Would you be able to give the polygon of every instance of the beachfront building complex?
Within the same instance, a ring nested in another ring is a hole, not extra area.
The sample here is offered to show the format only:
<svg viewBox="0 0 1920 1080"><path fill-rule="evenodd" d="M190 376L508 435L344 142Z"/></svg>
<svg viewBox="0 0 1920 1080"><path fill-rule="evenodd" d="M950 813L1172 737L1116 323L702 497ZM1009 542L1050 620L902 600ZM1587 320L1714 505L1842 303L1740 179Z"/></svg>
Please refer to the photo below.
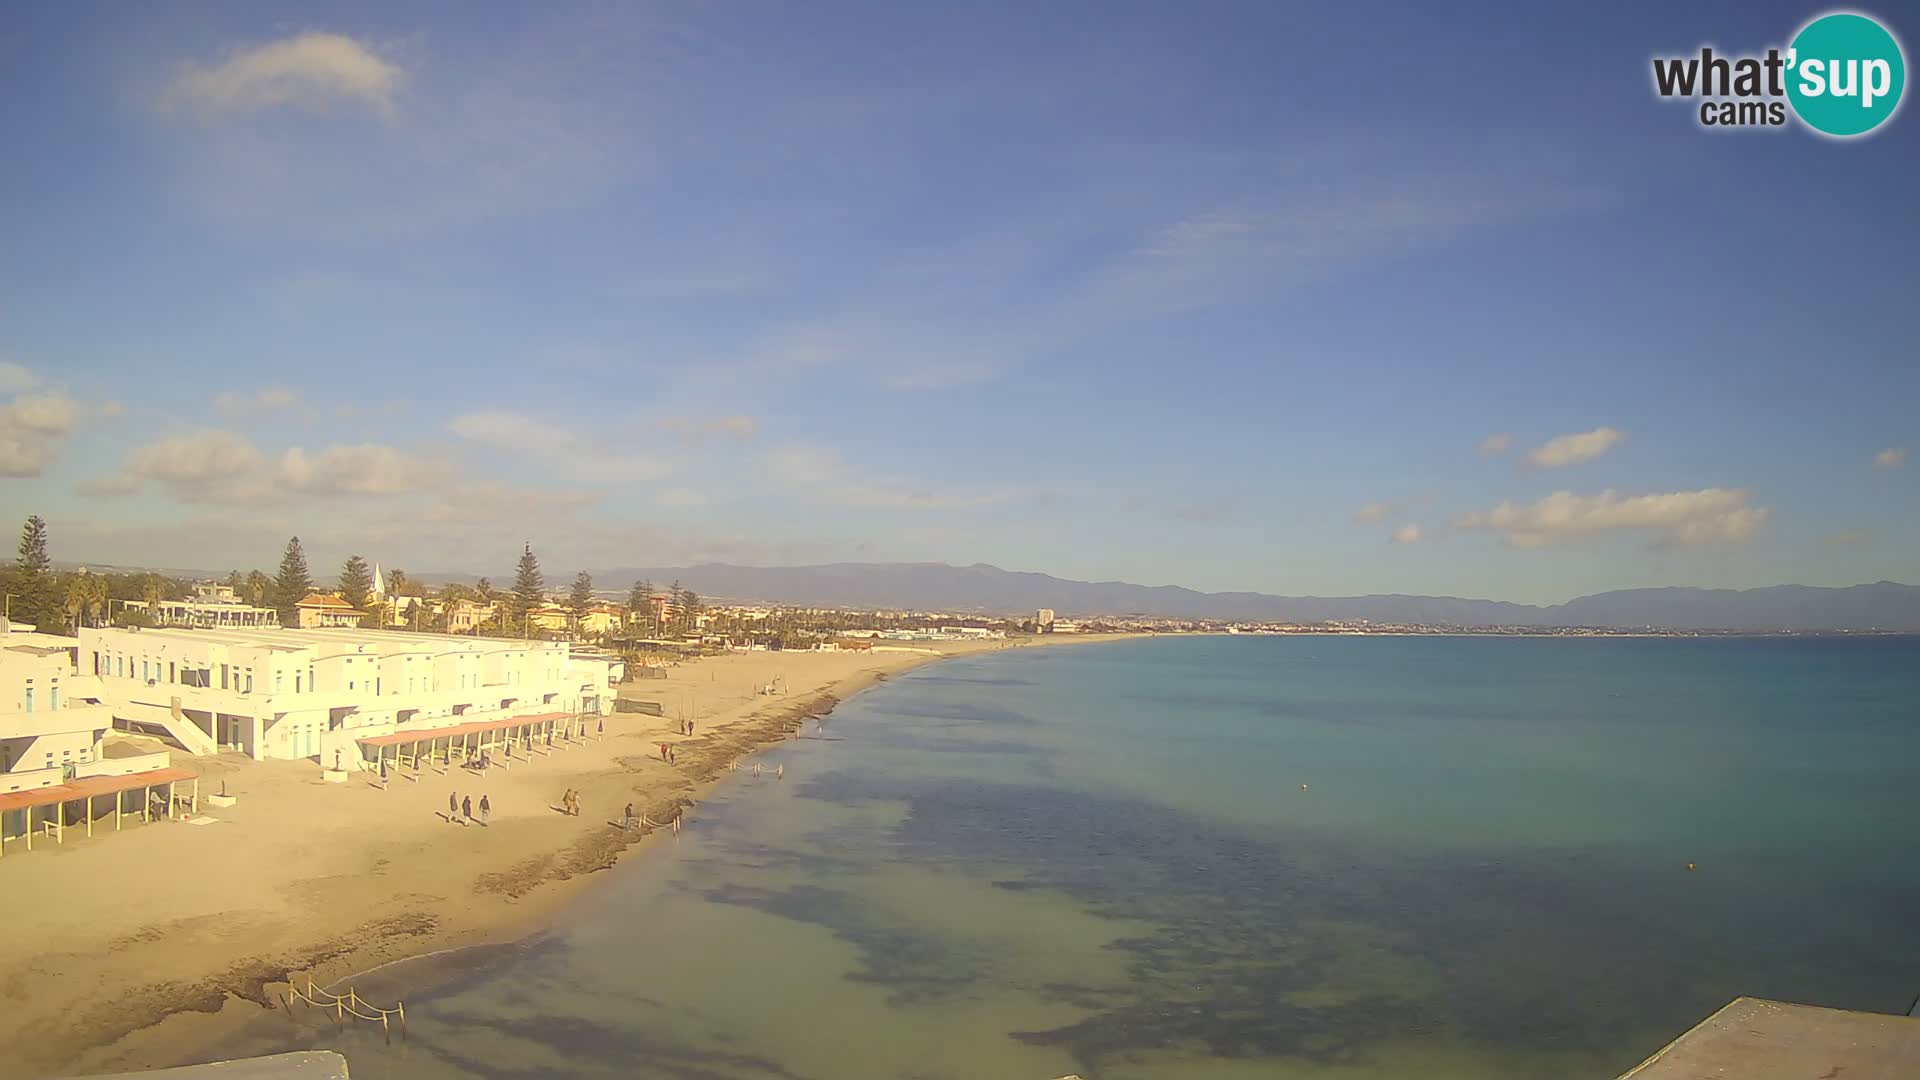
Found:
<svg viewBox="0 0 1920 1080"><path fill-rule="evenodd" d="M78 653L81 672L95 676L117 727L165 737L196 754L232 749L254 758L312 758L329 768L363 766L362 741L404 733L510 723L519 718L608 714L621 673L618 660L575 654L568 643L342 628L193 630L116 628L81 630Z"/></svg>
<svg viewBox="0 0 1920 1080"><path fill-rule="evenodd" d="M195 587L194 597L184 600L164 600L152 604L137 599L121 602L125 610L145 612L152 624L160 626L213 627L273 627L279 625L278 611L272 608L252 606L242 603L229 585L201 584Z"/></svg>

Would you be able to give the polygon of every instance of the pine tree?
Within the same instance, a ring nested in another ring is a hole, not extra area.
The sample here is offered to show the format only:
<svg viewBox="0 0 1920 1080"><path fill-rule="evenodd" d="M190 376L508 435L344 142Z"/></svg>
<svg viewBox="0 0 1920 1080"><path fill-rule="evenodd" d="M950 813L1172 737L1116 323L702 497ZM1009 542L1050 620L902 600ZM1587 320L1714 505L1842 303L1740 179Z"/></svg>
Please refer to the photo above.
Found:
<svg viewBox="0 0 1920 1080"><path fill-rule="evenodd" d="M577 575L572 585L569 597L569 609L577 626L580 621L584 619L593 605L594 600L592 579L587 571L581 570Z"/></svg>
<svg viewBox="0 0 1920 1080"><path fill-rule="evenodd" d="M13 574L6 591L14 593L17 601L10 609L11 617L32 623L43 632L54 632L63 628L61 603L48 552L47 527L43 518L35 514L28 518L23 527Z"/></svg>
<svg viewBox="0 0 1920 1080"><path fill-rule="evenodd" d="M510 623L524 632L528 613L542 604L544 600L544 578L537 558L532 551L530 542L525 545L517 566L515 583L509 602L508 613Z"/></svg>
<svg viewBox="0 0 1920 1080"><path fill-rule="evenodd" d="M632 616L638 616L646 605L651 591L650 586L645 581L635 581L631 588L628 597L627 605Z"/></svg>
<svg viewBox="0 0 1920 1080"><path fill-rule="evenodd" d="M278 608L282 626L293 626L296 605L313 591L313 586L304 552L298 537L294 536L290 540L285 551L273 587L274 606Z"/></svg>
<svg viewBox="0 0 1920 1080"><path fill-rule="evenodd" d="M369 564L360 554L353 554L345 562L339 579L341 599L350 606L365 612L371 594L372 580Z"/></svg>

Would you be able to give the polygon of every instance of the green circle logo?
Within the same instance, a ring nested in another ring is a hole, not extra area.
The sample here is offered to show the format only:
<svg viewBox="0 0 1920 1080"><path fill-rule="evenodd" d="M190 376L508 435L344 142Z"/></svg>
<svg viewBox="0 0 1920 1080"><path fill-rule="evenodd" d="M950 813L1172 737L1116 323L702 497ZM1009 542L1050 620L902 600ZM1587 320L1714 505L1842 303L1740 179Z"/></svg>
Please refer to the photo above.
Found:
<svg viewBox="0 0 1920 1080"><path fill-rule="evenodd" d="M1872 18L1853 13L1833 13L1811 21L1792 41L1788 53L1788 96L1795 112L1804 123L1827 136L1846 138L1866 134L1888 120L1898 108L1904 91L1905 67L1902 49L1891 33Z"/></svg>

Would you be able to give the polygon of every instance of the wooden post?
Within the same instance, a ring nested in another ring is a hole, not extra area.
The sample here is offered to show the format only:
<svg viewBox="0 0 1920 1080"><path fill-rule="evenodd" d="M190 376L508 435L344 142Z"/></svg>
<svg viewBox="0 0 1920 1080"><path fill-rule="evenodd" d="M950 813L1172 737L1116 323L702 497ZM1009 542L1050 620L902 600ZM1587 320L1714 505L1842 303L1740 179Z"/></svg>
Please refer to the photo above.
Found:
<svg viewBox="0 0 1920 1080"><path fill-rule="evenodd" d="M192 811L195 816L198 816L199 787L200 781L196 775L193 782Z"/></svg>
<svg viewBox="0 0 1920 1080"><path fill-rule="evenodd" d="M167 781L167 820L172 821L175 817L175 781Z"/></svg>
<svg viewBox="0 0 1920 1080"><path fill-rule="evenodd" d="M56 842L63 845L64 841L64 801L55 805L56 813Z"/></svg>
<svg viewBox="0 0 1920 1080"><path fill-rule="evenodd" d="M31 852L32 848L33 828L33 807L30 806L25 809L25 831L27 851Z"/></svg>
<svg viewBox="0 0 1920 1080"><path fill-rule="evenodd" d="M86 835L90 840L92 837L92 812L91 814L92 802L94 797L90 795L85 799Z"/></svg>
<svg viewBox="0 0 1920 1080"><path fill-rule="evenodd" d="M115 793L115 832L121 831L124 790Z"/></svg>

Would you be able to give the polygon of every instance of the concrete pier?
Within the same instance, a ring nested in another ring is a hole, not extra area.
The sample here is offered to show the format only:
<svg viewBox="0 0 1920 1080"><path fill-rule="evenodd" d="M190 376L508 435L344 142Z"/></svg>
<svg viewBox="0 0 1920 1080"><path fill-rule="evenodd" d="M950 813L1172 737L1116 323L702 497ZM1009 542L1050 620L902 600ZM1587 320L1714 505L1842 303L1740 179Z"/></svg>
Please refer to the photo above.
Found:
<svg viewBox="0 0 1920 1080"><path fill-rule="evenodd" d="M1920 1019L1905 1016L1849 1011L1744 997L1733 1001L1624 1075L1622 1080L1891 1080L1920 1077Z"/></svg>

